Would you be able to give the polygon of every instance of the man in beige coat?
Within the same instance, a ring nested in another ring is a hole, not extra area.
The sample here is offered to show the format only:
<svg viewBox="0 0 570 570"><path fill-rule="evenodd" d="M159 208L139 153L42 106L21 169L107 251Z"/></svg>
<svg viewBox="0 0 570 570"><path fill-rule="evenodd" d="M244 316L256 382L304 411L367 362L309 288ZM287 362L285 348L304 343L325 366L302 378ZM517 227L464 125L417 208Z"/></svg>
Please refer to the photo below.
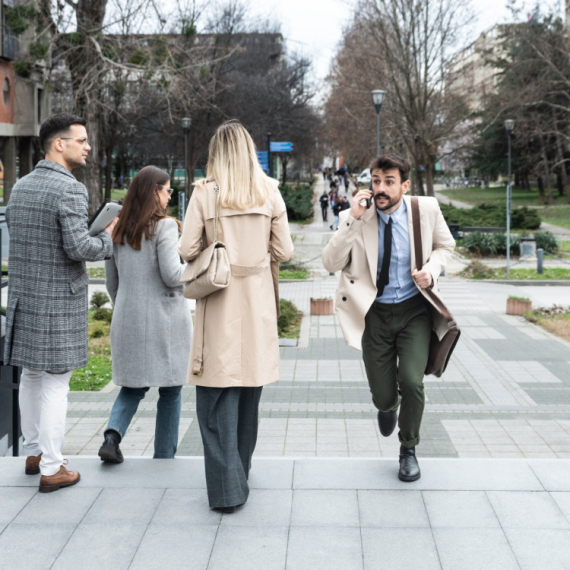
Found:
<svg viewBox="0 0 570 570"><path fill-rule="evenodd" d="M415 481L421 476L415 453L425 401L423 379L428 357L432 328L441 339L449 327L425 292L428 288L438 297L438 278L452 254L455 244L435 198L419 198L423 259L427 261L420 271L416 269L411 206L409 197L405 196L409 189L409 164L399 156L387 155L376 158L371 165L372 190L361 190L354 196L350 210L342 213L338 232L334 234L322 255L323 266L330 272L341 271L336 301L336 309L345 340L348 345L363 351L363 357L374 404L378 409L378 422L382 435L390 436L398 422L401 446L399 478L404 481ZM372 204L367 208L366 200Z"/></svg>

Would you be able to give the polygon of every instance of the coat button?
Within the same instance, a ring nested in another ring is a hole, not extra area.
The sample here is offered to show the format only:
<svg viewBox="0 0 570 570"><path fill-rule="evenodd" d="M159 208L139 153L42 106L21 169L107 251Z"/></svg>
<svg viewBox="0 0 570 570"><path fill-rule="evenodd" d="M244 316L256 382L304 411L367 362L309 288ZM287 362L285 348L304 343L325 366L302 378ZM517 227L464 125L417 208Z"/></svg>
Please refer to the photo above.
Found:
<svg viewBox="0 0 570 570"><path fill-rule="evenodd" d="M353 284L354 284L354 280L350 280L350 283Z"/></svg>
<svg viewBox="0 0 570 570"><path fill-rule="evenodd" d="M346 297L342 297L342 300L345 301L348 299Z"/></svg>
<svg viewBox="0 0 570 570"><path fill-rule="evenodd" d="M349 226L350 224L349 225L348 221L346 225Z"/></svg>

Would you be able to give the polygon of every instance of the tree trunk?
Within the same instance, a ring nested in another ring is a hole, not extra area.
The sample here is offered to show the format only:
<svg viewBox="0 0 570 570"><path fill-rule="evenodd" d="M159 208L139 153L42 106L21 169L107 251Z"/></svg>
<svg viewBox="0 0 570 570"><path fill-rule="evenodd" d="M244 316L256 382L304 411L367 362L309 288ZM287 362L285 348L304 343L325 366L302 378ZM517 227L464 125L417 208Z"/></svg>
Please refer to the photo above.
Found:
<svg viewBox="0 0 570 570"><path fill-rule="evenodd" d="M425 196L423 181L423 177L422 175L421 168L418 161L416 169L417 176L416 174L417 182L416 195L419 196Z"/></svg>
<svg viewBox="0 0 570 570"><path fill-rule="evenodd" d="M559 168L556 173L556 178L557 186L559 197L563 197L564 195L564 186L563 182L562 171L563 169Z"/></svg>
<svg viewBox="0 0 570 570"><path fill-rule="evenodd" d="M285 185L287 180L287 165L289 160L288 157L282 156L284 157L279 157L281 158L282 172L282 184Z"/></svg>
<svg viewBox="0 0 570 570"><path fill-rule="evenodd" d="M538 176L537 178L537 182L539 194L540 196L543 200L544 203L545 199L545 194L543 180L541 176Z"/></svg>
<svg viewBox="0 0 570 570"><path fill-rule="evenodd" d="M433 197L435 196L434 187L434 165L431 159L426 162L426 171L425 169L426 175L426 195Z"/></svg>

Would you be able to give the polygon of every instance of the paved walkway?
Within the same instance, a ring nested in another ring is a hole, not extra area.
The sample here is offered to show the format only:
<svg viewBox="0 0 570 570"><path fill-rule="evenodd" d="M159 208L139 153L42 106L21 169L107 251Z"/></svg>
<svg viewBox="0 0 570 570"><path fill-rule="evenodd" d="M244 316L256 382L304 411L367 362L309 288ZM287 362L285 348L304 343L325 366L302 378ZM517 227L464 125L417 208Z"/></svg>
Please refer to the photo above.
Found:
<svg viewBox="0 0 570 570"><path fill-rule="evenodd" d="M117 569L144 570L351 570L402 569L487 570L504 569L557 570L570 569L570 460L471 460L427 459L422 461L423 478L409 485L396 479L396 461L377 459L254 459L250 480L251 492L247 503L230 516L208 510L202 459L149 460L128 458L122 466L103 466L97 459L79 458L72 461L83 477L76 487L47 495L36 493L38 477L23 476L23 459L0 459L0 567L9 570Z"/></svg>

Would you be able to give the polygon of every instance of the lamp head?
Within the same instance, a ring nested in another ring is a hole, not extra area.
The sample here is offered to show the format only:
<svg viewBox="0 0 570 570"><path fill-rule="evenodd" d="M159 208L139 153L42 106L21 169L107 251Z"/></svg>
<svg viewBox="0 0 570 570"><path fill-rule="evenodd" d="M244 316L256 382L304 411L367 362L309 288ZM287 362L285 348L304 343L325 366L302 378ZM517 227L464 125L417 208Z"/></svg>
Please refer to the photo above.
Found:
<svg viewBox="0 0 570 570"><path fill-rule="evenodd" d="M182 127L185 132L189 130L191 125L191 118L187 117L181 119L181 121Z"/></svg>
<svg viewBox="0 0 570 570"><path fill-rule="evenodd" d="M379 113L384 100L386 95L386 91L382 90L372 90L371 92L373 103L377 113Z"/></svg>
<svg viewBox="0 0 570 570"><path fill-rule="evenodd" d="M504 122L506 130L510 133L513 131L514 127L515 121L511 119L508 119Z"/></svg>

